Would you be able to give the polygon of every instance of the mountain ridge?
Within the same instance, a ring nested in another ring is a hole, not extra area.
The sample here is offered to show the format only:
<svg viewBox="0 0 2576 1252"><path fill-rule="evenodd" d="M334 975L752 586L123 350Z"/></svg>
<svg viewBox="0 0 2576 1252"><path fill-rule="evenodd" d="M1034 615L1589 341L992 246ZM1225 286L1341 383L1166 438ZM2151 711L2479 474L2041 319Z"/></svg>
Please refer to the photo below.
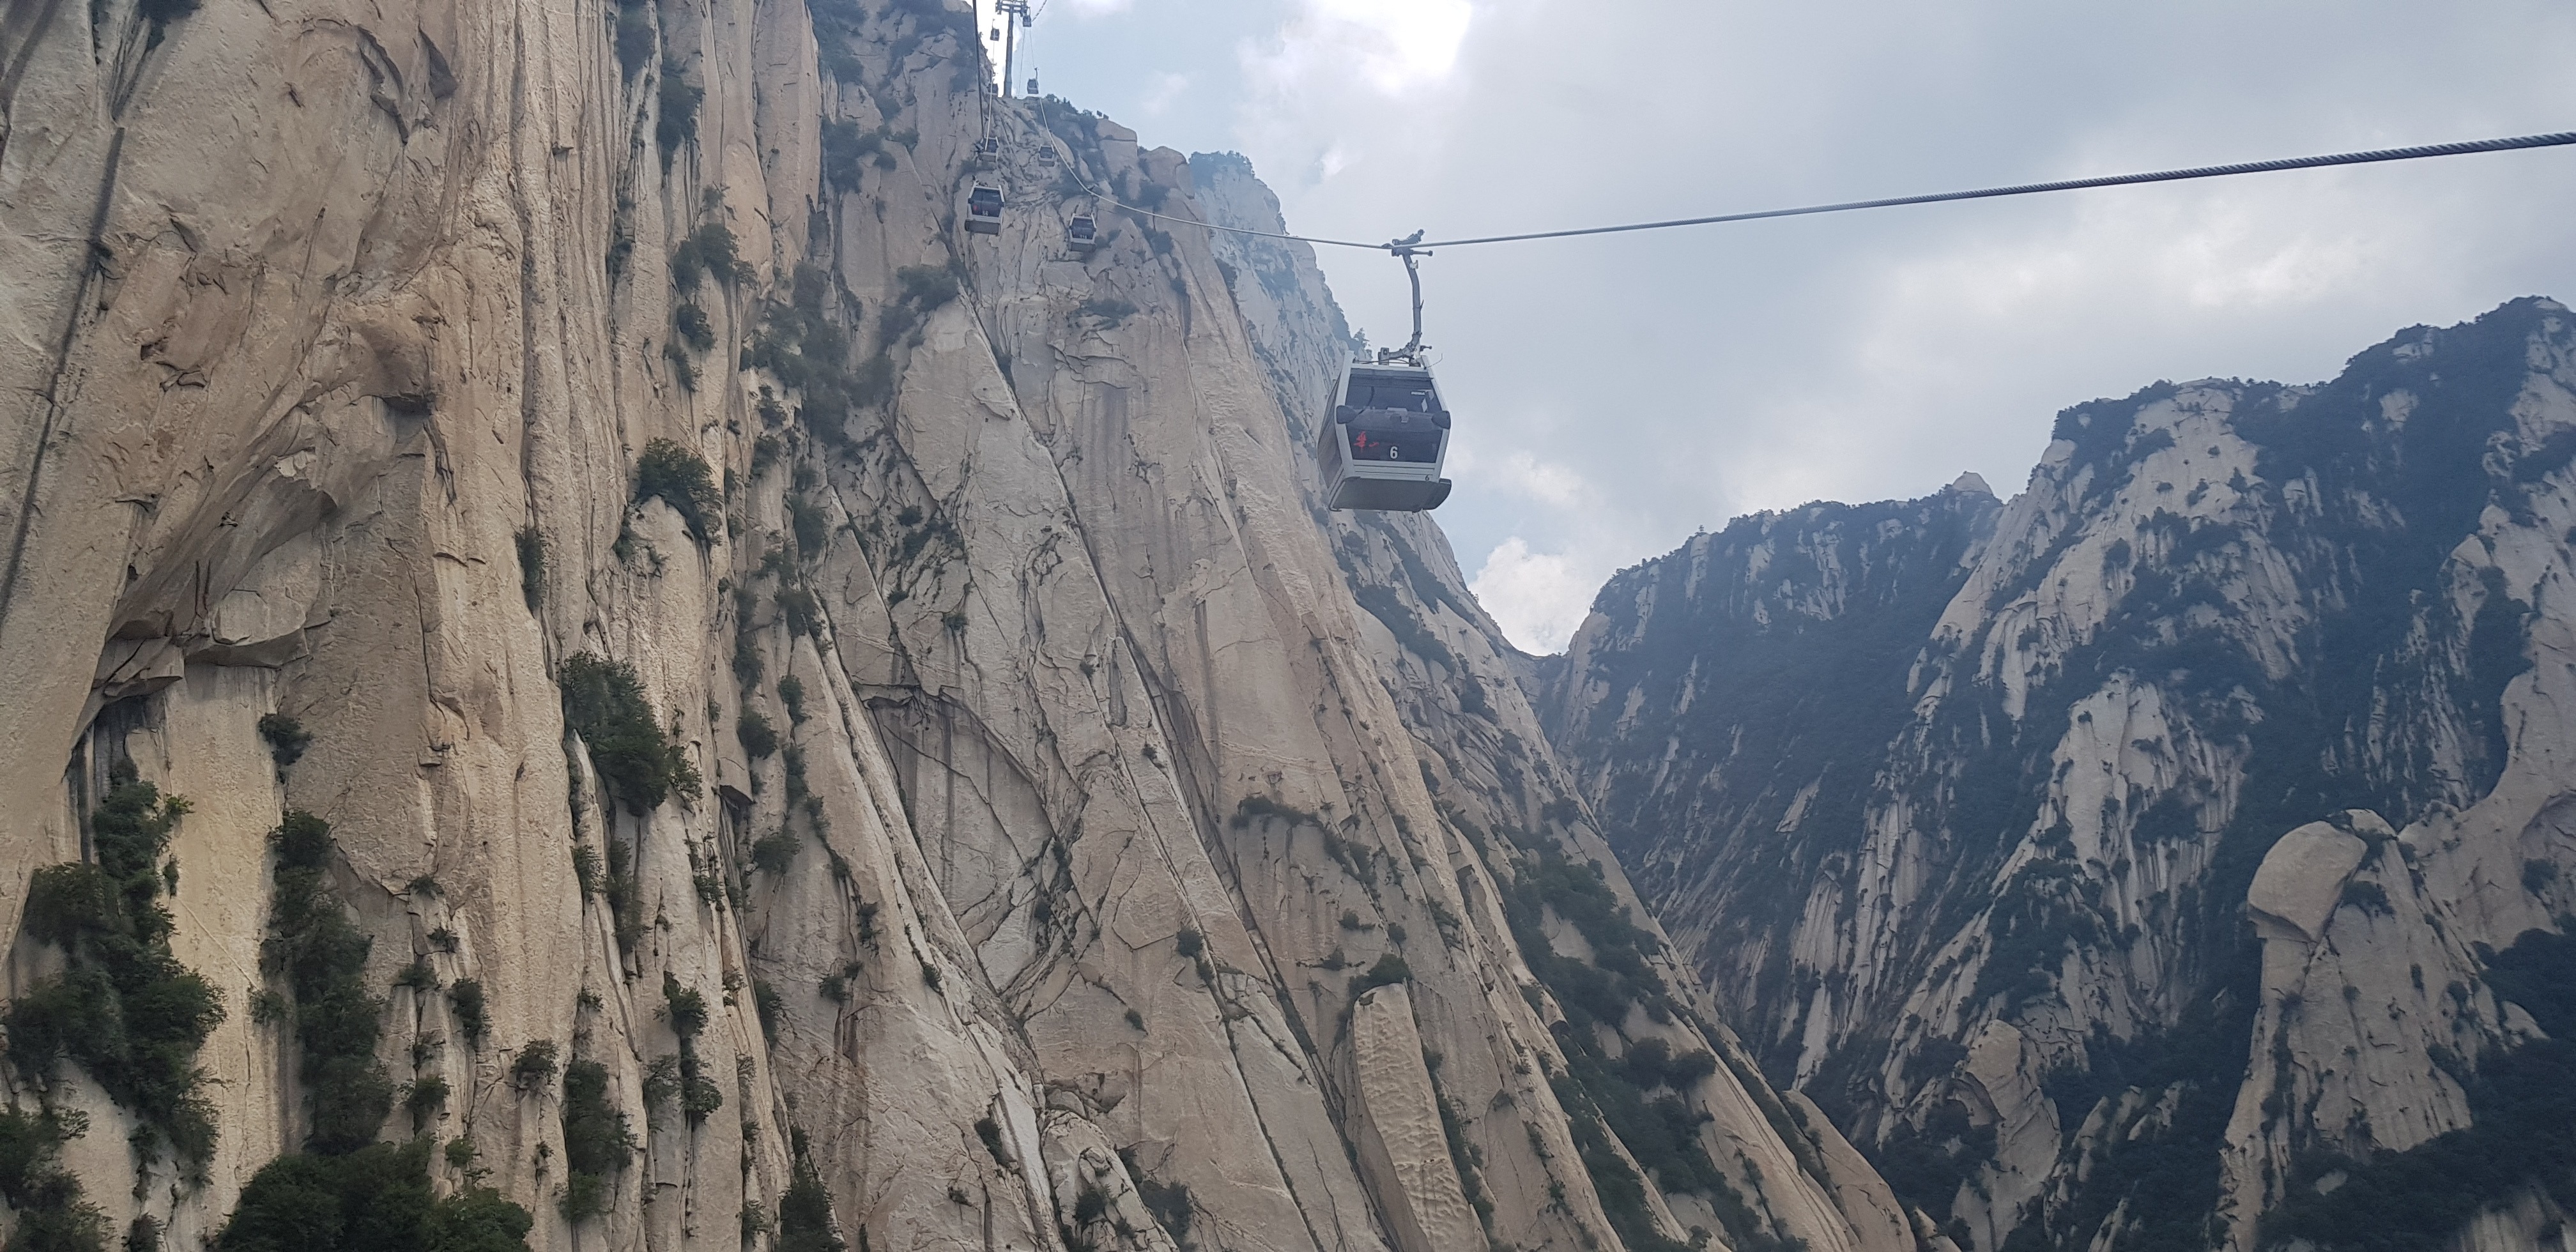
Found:
<svg viewBox="0 0 2576 1252"><path fill-rule="evenodd" d="M2563 575L2571 408L2567 310L2535 296L2454 328L2416 327L2361 353L2329 384L2167 383L2065 410L2027 490L1978 517L1979 539L1944 530L1931 512L1957 493L1875 505L1818 505L1745 519L1612 579L1564 660L1533 665L1550 730L1648 896L1781 1082L1806 1088L1962 1246L2003 1247L2010 1239L2217 1242L2252 1248L2303 1161L2404 1150L2472 1122L2444 1061L2511 1047L2505 1009L2482 989L2475 943L2499 952L2569 908L2550 884L2566 849L2520 830L2553 802L2555 608L2543 593ZM2390 917L2431 937L2410 981L2384 982L2385 955L2328 959L2365 924ZM2309 881L2340 865L2340 883L2297 927L2246 906L2259 883ZM2313 985L2439 1028L2396 1032L2302 1019ZM1876 651L1799 650L1845 602L1890 613ZM2287 848L2350 839L2369 853L2300 872ZM1775 709L1698 702L1727 683L1776 690ZM1898 552L1920 550L1924 592L1901 602ZM1875 549L1838 527L1875 512L1891 522ZM2509 1226L2531 1239L2554 1221L2545 1198ZM2326 1057L2388 1048L2357 1080ZM2225 1147L2140 1153L2121 1145L2194 1138ZM2411 849L2395 886L2383 849Z"/></svg>

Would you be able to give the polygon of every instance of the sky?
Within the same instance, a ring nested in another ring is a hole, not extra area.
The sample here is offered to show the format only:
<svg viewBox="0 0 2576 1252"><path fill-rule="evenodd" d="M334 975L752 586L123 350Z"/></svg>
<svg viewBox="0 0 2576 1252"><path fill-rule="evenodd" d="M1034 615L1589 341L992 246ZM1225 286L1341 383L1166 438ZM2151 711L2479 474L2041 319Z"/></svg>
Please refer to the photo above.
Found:
<svg viewBox="0 0 2576 1252"><path fill-rule="evenodd" d="M2576 148L1570 240L1448 249L1425 261L1427 341L1455 423L1442 523L1481 601L1521 648L1560 651L1608 575L1753 510L1926 495L1971 470L2008 496L2025 482L2060 408L2167 380L2230 376L2313 383L2404 326L2460 322L2522 294L2576 300ZM1591 225L2576 128L2576 6L2561 0L2165 0L2152 4L2018 0L1646 3L1638 0L1039 0L1017 77L1137 129L1146 146L1243 153L1282 200L1292 231L1374 241L1425 228L1436 238ZM1382 253L1326 248L1318 256L1347 315L1379 345L1409 332L1402 269Z"/></svg>

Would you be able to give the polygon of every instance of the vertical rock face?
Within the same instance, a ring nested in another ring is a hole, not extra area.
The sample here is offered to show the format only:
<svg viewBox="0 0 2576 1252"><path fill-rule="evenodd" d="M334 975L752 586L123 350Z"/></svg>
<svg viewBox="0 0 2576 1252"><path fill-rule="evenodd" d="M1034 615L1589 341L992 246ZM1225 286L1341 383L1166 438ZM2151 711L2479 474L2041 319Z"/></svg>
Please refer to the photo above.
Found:
<svg viewBox="0 0 2576 1252"><path fill-rule="evenodd" d="M1315 507L1305 422L1349 340L1309 256L1101 211L1086 187L1182 216L1277 218L1240 158L1187 159L1062 105L989 99L972 21L937 4L247 5L15 5L0 26L0 432L5 765L11 1132L51 1143L56 1161L1 1180L16 1223L100 1224L195 1243L319 1176L373 1138L447 1145L408 1160L444 1203L518 1204L539 1247L1448 1249L1763 1246L1895 1251L1915 1241L1891 1194L1822 1117L1774 1093L1641 912L1429 521L1332 517ZM1009 198L998 236L960 228L975 184ZM1073 213L1100 213L1106 243L1086 258L1063 246ZM117 1050L63 1022L112 1023L156 1047Z"/></svg>
<svg viewBox="0 0 2576 1252"><path fill-rule="evenodd" d="M2389 1236L2466 1248L2544 1247L2568 1190L2564 1095L2541 1095L2568 1060L2545 1020L2565 1013L2576 854L2569 832L2570 568L2576 501L2576 315L2528 298L2460 327L2404 331L2318 387L2206 381L2068 409L2026 491L1999 505L1974 482L1906 504L1826 505L1748 519L1613 579L1567 655L1535 665L1551 734L1646 896L1751 1039L1768 1073L1814 1097L1877 1159L1900 1195L1958 1246L2337 1246Z"/></svg>

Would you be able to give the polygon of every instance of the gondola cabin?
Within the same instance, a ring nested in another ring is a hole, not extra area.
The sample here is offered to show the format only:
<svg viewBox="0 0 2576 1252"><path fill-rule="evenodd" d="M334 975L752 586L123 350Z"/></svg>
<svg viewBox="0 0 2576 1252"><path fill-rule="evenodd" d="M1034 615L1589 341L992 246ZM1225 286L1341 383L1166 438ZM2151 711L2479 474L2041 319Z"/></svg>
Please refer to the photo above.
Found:
<svg viewBox="0 0 2576 1252"><path fill-rule="evenodd" d="M968 197L965 223L969 233L999 235L1004 199L1000 189L986 185L977 184Z"/></svg>
<svg viewBox="0 0 2576 1252"><path fill-rule="evenodd" d="M1451 422L1428 367L1394 363L1354 363L1346 369L1319 439L1318 455L1327 507L1339 510L1422 511L1437 508L1450 494L1452 483L1441 475Z"/></svg>
<svg viewBox="0 0 2576 1252"><path fill-rule="evenodd" d="M1088 255L1098 246L1098 232L1095 219L1087 215L1079 215L1072 218L1067 225L1066 240L1069 249L1079 255Z"/></svg>

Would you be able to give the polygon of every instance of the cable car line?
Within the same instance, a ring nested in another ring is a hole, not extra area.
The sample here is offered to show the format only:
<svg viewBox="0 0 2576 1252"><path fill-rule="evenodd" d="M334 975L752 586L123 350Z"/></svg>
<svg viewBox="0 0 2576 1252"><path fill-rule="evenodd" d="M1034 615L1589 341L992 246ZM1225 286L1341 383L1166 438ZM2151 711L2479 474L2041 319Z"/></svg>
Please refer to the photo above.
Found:
<svg viewBox="0 0 2576 1252"><path fill-rule="evenodd" d="M2576 145L2576 131L2405 147L2006 186L1606 226L1404 243L1371 243L1253 230L1167 215L1120 202L1084 184L1087 192L1114 207L1147 217L1248 236L1379 251L1400 255L1403 248L1428 249L1645 231L1913 205L1987 199L2096 188L2147 184Z"/></svg>
<svg viewBox="0 0 2576 1252"><path fill-rule="evenodd" d="M2117 186L2125 186L2306 169L2346 166L2558 146L2576 145L2576 131L2549 134L2366 151L2049 182L1610 226L1435 241L1422 247L1450 247L1652 230L1922 204L1962 201Z"/></svg>
<svg viewBox="0 0 2576 1252"><path fill-rule="evenodd" d="M1452 481L1442 476L1452 422L1426 357L1419 259L1440 248L1613 234L1906 206L2473 154L2576 145L2576 131L2168 170L1615 225L1426 241L1422 230L1378 244L1242 228L1161 213L1106 196L1084 176L1082 160L1043 117L1049 102L1039 98L1040 122L1050 153L1062 147L1065 168L1092 199L1141 217L1242 236L1385 252L1404 263L1412 295L1412 335L1404 346L1345 362L1317 434L1316 454L1327 509L1423 512L1438 507L1451 493ZM969 233L997 234L1001 228L1002 192L979 182L968 199L965 218ZM1067 224L1067 247L1087 257L1100 243L1093 218L1080 214ZM999 146L997 139L978 142L979 156Z"/></svg>

